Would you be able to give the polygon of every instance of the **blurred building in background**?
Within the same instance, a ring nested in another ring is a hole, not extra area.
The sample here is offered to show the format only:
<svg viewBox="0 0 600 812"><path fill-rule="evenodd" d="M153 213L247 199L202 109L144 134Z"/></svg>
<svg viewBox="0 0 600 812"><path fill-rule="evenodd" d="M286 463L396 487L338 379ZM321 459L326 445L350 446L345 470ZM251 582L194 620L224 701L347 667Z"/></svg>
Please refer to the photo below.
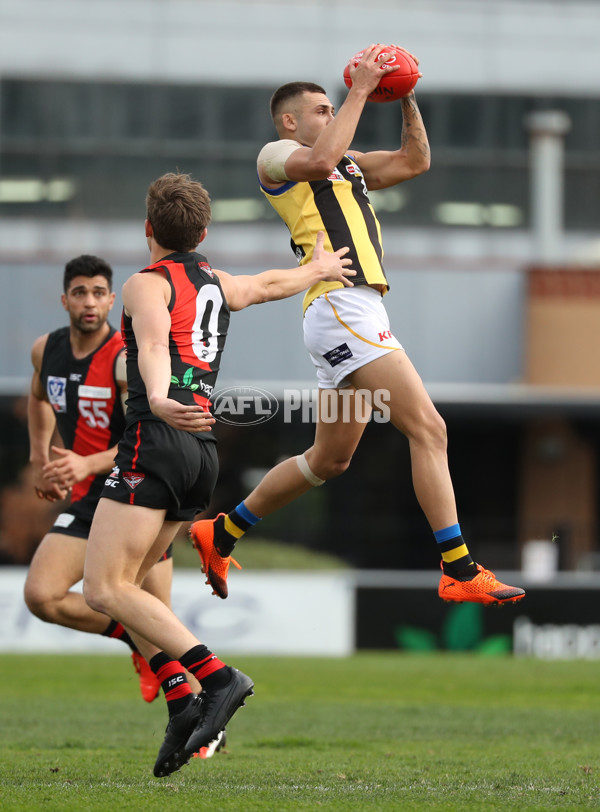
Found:
<svg viewBox="0 0 600 812"><path fill-rule="evenodd" d="M150 181L165 171L187 171L205 183L213 198L214 220L203 248L214 266L245 273L292 264L286 232L258 191L255 160L260 147L275 136L268 112L269 95L282 83L300 78L321 83L338 106L344 98L343 67L353 54L371 42L391 39L419 56L423 76L415 89L432 145L432 168L423 178L371 195L382 224L391 294L385 300L395 329L449 426L451 464L462 526L476 554L491 567L517 568L529 542L548 542L557 534L558 567L573 569L596 568L600 394L597 349L600 337L600 238L598 234L600 174L599 3L581 0L373 0L367 9L355 0L232 2L225 0L19 0L0 0L0 273L4 294L0 299L3 484L10 486L0 499L0 548L14 550L9 494L25 489L26 433L23 427L23 400L30 373L29 351L35 336L65 322L59 299L63 263L78 253L99 253L114 265L118 284L145 264L144 195ZM348 473L263 523L264 534L332 550L359 567L430 567L438 561L429 530L413 498L406 442L389 425L371 425ZM261 387L284 400L286 390L315 387L312 369L302 344L300 300L293 299L234 315L221 384ZM298 417L286 424L281 414L259 427L220 426L223 476L212 508L229 508L280 455L296 453L310 442L313 428ZM355 139L360 150L398 147L402 122L399 104L369 104Z"/></svg>

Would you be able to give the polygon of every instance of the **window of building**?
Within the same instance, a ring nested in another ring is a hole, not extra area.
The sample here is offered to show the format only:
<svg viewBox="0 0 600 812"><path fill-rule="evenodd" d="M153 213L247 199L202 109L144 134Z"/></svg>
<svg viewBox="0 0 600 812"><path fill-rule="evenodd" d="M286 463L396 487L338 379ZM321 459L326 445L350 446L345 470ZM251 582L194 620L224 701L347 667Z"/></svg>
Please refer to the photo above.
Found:
<svg viewBox="0 0 600 812"><path fill-rule="evenodd" d="M267 110L272 88L201 86L5 79L0 82L0 215L5 216L108 218L138 218L141 200L151 179L166 171L185 171L204 181L214 197L216 219L264 219L272 215L257 188L255 160L261 146L276 135ZM565 224L568 229L596 229L600 176L600 99L466 94L422 94L418 98L434 155L432 170L416 182L373 194L373 203L381 219L402 225L519 228L529 224L528 134L524 125L526 114L537 109L562 109L573 122L565 140ZM370 105L358 128L354 145L359 149L398 148L402 126L401 106L397 104Z"/></svg>

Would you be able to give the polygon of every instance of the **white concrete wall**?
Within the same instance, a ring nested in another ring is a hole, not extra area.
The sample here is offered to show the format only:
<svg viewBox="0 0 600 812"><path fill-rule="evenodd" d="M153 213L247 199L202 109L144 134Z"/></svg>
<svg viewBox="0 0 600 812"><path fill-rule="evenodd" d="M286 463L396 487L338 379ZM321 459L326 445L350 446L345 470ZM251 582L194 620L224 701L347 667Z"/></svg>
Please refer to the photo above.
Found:
<svg viewBox="0 0 600 812"><path fill-rule="evenodd" d="M235 587L227 602L218 601L203 584L204 579L199 569L177 570L173 578L172 601L174 611L192 632L218 650L234 653L273 655L347 656L355 650L355 613L356 591L354 574L347 572L321 572L301 573L273 571L244 573L243 579L232 574ZM23 600L23 586L27 570L19 567L0 568L0 605L3 615L3 622L0 628L0 652L35 652L129 654L128 650L116 641L96 635L82 633L40 621L29 612Z"/></svg>
<svg viewBox="0 0 600 812"><path fill-rule="evenodd" d="M386 264L392 292L384 299L393 330L426 382L493 383L507 384L519 379L522 371L523 287L525 280L521 271L509 263L499 262L490 266L472 261L446 269L396 256ZM219 381L220 387L227 382L250 385L263 382L270 390L277 381L294 381L314 386L314 370L303 344L302 330L301 295L290 299L254 307L232 315L228 340ZM8 338L0 344L0 378L14 379L6 384L9 389L26 391L31 370L30 351L35 337L68 322L60 301L64 259L53 264L19 264L10 268L0 266L0 282L12 294L0 299L0 333ZM213 265L234 272L251 273L270 267L294 267L292 252L282 251L279 256L250 254L252 264L245 266L228 255L207 245L206 252ZM120 322L120 289L126 278L146 264L145 254L137 265L114 263L117 300L111 320L116 327ZM98 253L112 262L111 251L97 251L88 247L85 253Z"/></svg>
<svg viewBox="0 0 600 812"><path fill-rule="evenodd" d="M236 84L264 84L271 87L293 79L316 80L331 88L342 84L342 69L352 54L370 43L388 39L403 45L421 58L423 90L482 90L597 95L600 72L600 50L596 44L600 25L600 3L588 0L369 0L304 0L300 3L281 0L69 0L0 0L0 74L16 76L42 76Z"/></svg>

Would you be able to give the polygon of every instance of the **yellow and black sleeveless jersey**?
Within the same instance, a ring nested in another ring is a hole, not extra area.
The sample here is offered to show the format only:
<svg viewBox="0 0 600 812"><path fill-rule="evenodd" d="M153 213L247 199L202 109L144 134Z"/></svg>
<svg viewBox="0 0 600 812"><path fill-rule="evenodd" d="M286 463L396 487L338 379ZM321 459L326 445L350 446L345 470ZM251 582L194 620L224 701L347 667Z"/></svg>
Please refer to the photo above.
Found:
<svg viewBox="0 0 600 812"><path fill-rule="evenodd" d="M347 256L353 261L350 267L358 272L352 279L353 285L388 285L382 263L383 255L380 225L369 199L361 170L347 154L327 179L308 182L289 181L276 190L261 185L261 190L288 227L291 234L291 247L301 265L310 261L318 230L325 232L325 249L332 251L346 246L351 249ZM304 310L317 297L326 291L343 287L342 282L321 282L309 289L304 298Z"/></svg>

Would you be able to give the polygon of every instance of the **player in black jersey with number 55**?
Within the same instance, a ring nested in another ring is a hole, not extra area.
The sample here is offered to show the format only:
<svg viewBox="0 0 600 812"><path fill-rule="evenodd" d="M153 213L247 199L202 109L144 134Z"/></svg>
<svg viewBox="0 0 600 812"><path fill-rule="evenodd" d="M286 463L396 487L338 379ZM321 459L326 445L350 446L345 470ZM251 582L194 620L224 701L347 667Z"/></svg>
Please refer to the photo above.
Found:
<svg viewBox="0 0 600 812"><path fill-rule="evenodd" d="M138 587L154 561L165 551L182 523L207 507L217 478L217 457L211 429L214 420L207 407L217 376L231 312L259 303L294 295L321 281L334 280L349 286L345 247L331 253L323 251L323 235L318 235L312 261L300 268L268 271L252 276L234 276L212 268L205 257L193 251L205 236L211 215L210 200L203 186L186 175L168 174L156 180L148 190L145 230L152 264L129 279L123 287L123 332L127 349L128 405L125 434L119 443L114 472L108 477L92 523L84 571L84 594L91 607L116 619L153 645L141 649L165 690L170 720L154 768L155 776L167 776L187 762L193 753L212 742L253 690L252 679L224 663L194 636L163 603ZM193 695L183 676L184 667L196 677L203 688L200 696Z"/></svg>

